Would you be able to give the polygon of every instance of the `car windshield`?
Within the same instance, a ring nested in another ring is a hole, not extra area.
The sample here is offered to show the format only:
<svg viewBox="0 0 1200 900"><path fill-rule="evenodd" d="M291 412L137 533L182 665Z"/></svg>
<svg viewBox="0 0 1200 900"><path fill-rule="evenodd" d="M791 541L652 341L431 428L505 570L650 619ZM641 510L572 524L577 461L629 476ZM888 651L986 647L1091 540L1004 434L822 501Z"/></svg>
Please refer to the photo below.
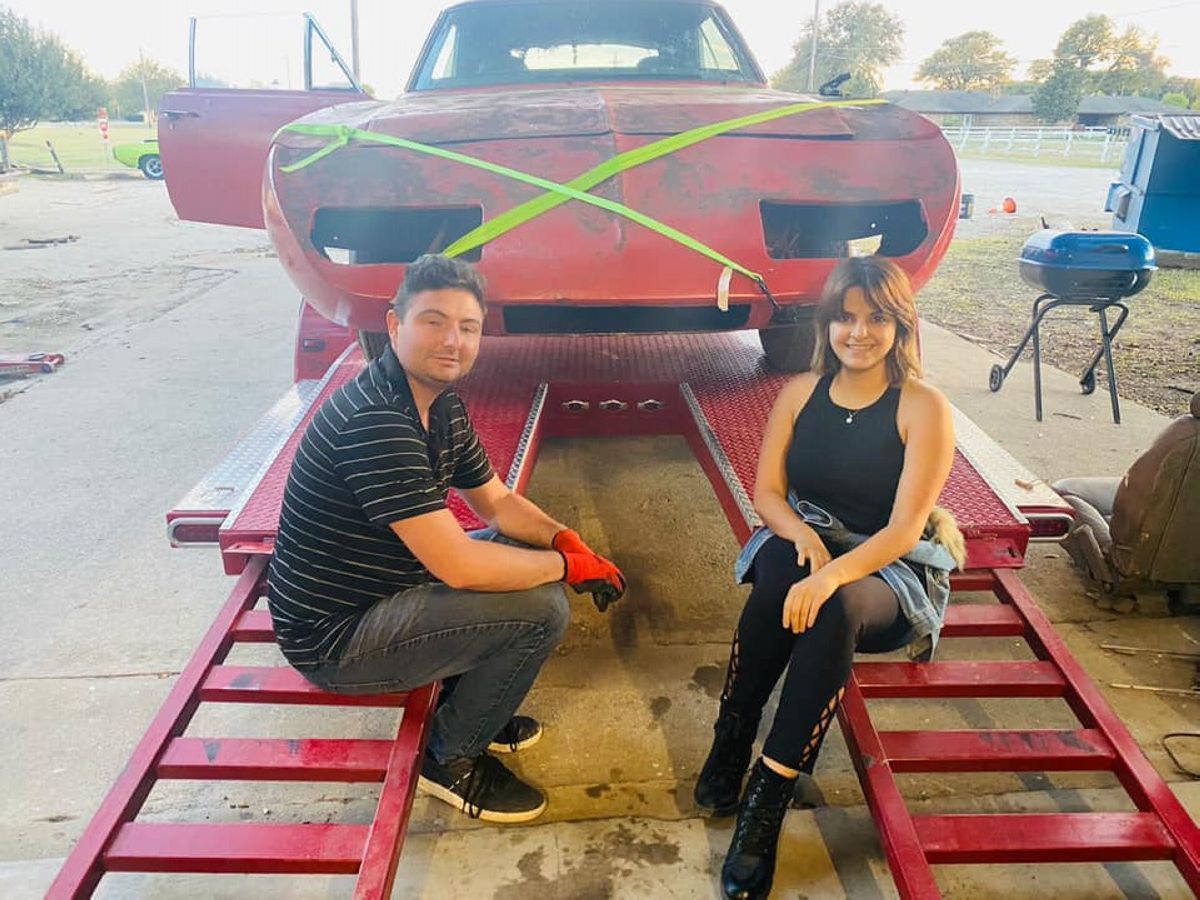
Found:
<svg viewBox="0 0 1200 900"><path fill-rule="evenodd" d="M551 3L483 3L450 9L442 18L411 83L411 90L517 84L609 80L647 80L672 79L760 83L759 71L721 11L705 4L656 0L570 0Z"/></svg>

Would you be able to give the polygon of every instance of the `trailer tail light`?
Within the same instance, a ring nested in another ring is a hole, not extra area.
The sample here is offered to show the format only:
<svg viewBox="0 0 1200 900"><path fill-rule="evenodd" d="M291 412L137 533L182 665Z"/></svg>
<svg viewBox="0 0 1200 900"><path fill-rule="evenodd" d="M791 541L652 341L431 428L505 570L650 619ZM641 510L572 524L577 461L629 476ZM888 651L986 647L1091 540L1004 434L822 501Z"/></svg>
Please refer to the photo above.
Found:
<svg viewBox="0 0 1200 900"><path fill-rule="evenodd" d="M315 211L311 234L312 245L332 262L343 265L411 263L423 254L439 252L483 223L482 206L465 207L434 208L424 207L373 209L322 207ZM481 254L479 247L460 255L466 261L479 261Z"/></svg>
<svg viewBox="0 0 1200 900"><path fill-rule="evenodd" d="M767 254L774 259L839 258L854 254L876 253L889 257L904 257L918 249L928 237L929 231L922 204L918 200L862 204L809 204L762 201L759 206Z"/></svg>
<svg viewBox="0 0 1200 900"><path fill-rule="evenodd" d="M1046 514L1034 513L1027 510L1023 510L1029 522L1031 539L1040 541L1055 540L1065 537L1069 531L1073 521L1071 517L1062 513Z"/></svg>
<svg viewBox="0 0 1200 900"><path fill-rule="evenodd" d="M168 514L168 539L172 547L180 548L218 545L219 533L225 518L225 511L215 514Z"/></svg>

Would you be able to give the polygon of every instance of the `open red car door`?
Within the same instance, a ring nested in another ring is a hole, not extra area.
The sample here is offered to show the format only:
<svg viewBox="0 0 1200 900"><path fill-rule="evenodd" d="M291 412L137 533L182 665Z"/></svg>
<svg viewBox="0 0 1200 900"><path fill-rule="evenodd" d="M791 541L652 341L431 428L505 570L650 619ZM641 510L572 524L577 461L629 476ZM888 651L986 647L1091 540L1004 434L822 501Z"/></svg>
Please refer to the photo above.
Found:
<svg viewBox="0 0 1200 900"><path fill-rule="evenodd" d="M198 87L196 73L196 19L191 20L189 87L165 94L159 106L158 137L169 196L180 219L257 228L264 228L261 200L264 164L273 134L282 126L316 109L370 99L312 16L304 14L304 90L286 90L262 88ZM335 83L314 85L314 55L331 63L333 76L320 79Z"/></svg>

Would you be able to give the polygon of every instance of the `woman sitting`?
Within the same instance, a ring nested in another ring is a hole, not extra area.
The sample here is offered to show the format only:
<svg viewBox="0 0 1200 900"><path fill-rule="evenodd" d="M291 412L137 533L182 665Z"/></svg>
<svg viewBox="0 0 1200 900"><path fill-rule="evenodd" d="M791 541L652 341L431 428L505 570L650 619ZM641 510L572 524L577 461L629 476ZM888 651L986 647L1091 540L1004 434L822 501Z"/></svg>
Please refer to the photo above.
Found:
<svg viewBox="0 0 1200 900"><path fill-rule="evenodd" d="M799 773L810 773L847 682L855 652L889 652L915 642L919 652L931 653L948 599L949 571L962 561L962 538L948 513L934 507L951 469L955 444L950 407L943 394L920 380L914 301L906 273L884 258L870 257L843 260L829 277L816 312L817 340L813 369L783 386L767 422L756 478L753 504L767 527L756 532L739 558L738 577L754 584L735 631L713 746L694 790L697 805L722 816L735 812L763 707L781 675L786 674L774 722L747 783L731 845L721 872L726 897L765 898L771 889L779 831ZM939 533L923 540L928 525Z"/></svg>

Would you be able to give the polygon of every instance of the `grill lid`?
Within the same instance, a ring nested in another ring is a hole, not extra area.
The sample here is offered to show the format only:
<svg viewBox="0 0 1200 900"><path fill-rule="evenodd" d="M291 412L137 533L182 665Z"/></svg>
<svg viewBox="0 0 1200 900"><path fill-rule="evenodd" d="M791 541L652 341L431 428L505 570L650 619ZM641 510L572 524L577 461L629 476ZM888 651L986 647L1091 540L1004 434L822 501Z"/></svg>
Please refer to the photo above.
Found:
<svg viewBox="0 0 1200 900"><path fill-rule="evenodd" d="M1019 267L1022 278L1031 285L1060 298L1076 300L1099 299L1114 301L1132 296L1144 289L1156 267L1153 246L1142 236L1134 233L1103 231L1092 232L1043 230L1030 237L1022 248Z"/></svg>
<svg viewBox="0 0 1200 900"><path fill-rule="evenodd" d="M1135 233L1107 231L1065 231L1048 229L1037 232L1024 243L1019 260L1028 265L1115 273L1152 271L1156 269L1154 250L1147 238Z"/></svg>

